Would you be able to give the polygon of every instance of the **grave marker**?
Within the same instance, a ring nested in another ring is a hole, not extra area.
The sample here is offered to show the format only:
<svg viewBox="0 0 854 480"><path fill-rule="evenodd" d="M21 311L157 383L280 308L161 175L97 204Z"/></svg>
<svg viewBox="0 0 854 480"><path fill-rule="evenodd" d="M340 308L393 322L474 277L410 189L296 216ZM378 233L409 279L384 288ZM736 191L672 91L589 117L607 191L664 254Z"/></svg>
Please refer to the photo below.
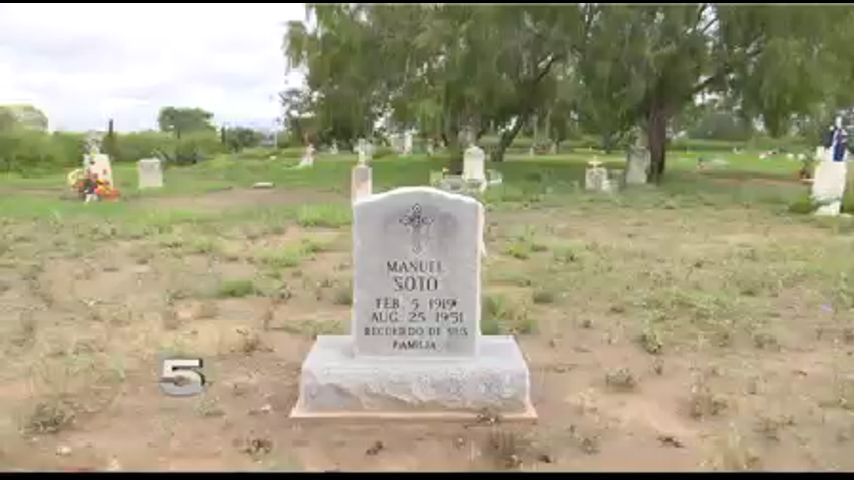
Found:
<svg viewBox="0 0 854 480"><path fill-rule="evenodd" d="M106 181L109 185L114 186L110 160L108 155L100 153L91 153L84 156L84 174L88 174L90 172L95 173L99 179Z"/></svg>
<svg viewBox="0 0 854 480"><path fill-rule="evenodd" d="M530 401L530 375L522 353L512 336L480 336L481 263L484 216L484 206L475 199L426 187L406 187L357 200L354 205L353 236L354 284L351 335L319 336L302 367L299 399L290 416L298 418L392 418L407 419L448 418L473 419L486 408L507 420L537 418Z"/></svg>
<svg viewBox="0 0 854 480"><path fill-rule="evenodd" d="M138 166L138 189L153 188L159 188L163 187L163 174L160 160L156 158L139 159Z"/></svg>
<svg viewBox="0 0 854 480"><path fill-rule="evenodd" d="M464 151L462 180L466 182L478 183L478 189L482 191L487 187L487 181L485 175L485 151L473 144Z"/></svg>
<svg viewBox="0 0 854 480"><path fill-rule="evenodd" d="M836 124L832 129L831 146L824 151L824 157L817 163L812 187L812 198L820 205L814 214L824 216L836 216L840 214L842 199L846 188L847 172L847 133L842 126L841 118L837 117Z"/></svg>
<svg viewBox="0 0 854 480"><path fill-rule="evenodd" d="M634 185L641 184L646 184L648 180L648 174L650 163L650 154L648 150L644 148L633 147L628 150L625 183Z"/></svg>
<svg viewBox="0 0 854 480"><path fill-rule="evenodd" d="M299 164L298 163L298 168L311 167L313 166L314 160L313 153L314 155L314 146L311 144L307 144L304 154Z"/></svg>
<svg viewBox="0 0 854 480"><path fill-rule="evenodd" d="M351 174L351 202L354 202L359 199L372 195L372 170L370 166L361 163L353 167Z"/></svg>

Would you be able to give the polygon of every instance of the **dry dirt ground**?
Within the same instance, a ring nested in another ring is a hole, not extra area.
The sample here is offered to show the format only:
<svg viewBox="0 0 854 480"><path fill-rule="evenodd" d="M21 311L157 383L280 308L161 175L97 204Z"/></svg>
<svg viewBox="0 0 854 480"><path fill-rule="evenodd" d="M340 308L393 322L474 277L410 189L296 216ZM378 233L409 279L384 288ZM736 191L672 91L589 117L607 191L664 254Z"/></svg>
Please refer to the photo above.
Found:
<svg viewBox="0 0 854 480"><path fill-rule="evenodd" d="M349 225L318 227L294 217L234 218L218 223L180 223L131 229L120 222L99 224L64 221L3 221L0 254L0 465L3 469L96 470L698 470L725 469L854 470L854 276L850 225L796 219L769 209L730 205L636 206L556 200L535 206L491 208L488 215L484 329L516 333L529 363L538 424L520 425L500 422L407 424L299 423L287 418L297 396L299 367L316 334L348 330L351 268ZM159 355L181 353L202 357L209 386L200 397L166 397L157 386ZM210 210L233 205L275 205L306 200L298 195L234 190L186 199L139 199L137 207ZM346 197L313 198L347 205Z"/></svg>

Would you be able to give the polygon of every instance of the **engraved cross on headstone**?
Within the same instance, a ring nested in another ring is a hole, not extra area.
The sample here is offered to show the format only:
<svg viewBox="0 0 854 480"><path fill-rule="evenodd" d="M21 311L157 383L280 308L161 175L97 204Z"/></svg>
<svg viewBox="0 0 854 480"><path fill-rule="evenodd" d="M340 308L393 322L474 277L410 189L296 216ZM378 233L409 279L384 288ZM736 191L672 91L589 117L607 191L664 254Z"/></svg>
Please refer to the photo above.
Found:
<svg viewBox="0 0 854 480"><path fill-rule="evenodd" d="M399 219L401 224L409 228L412 236L412 251L416 254L420 254L423 248L422 245L423 236L422 228L430 225L433 221L433 219L423 215L421 205L417 203L410 208L409 212Z"/></svg>

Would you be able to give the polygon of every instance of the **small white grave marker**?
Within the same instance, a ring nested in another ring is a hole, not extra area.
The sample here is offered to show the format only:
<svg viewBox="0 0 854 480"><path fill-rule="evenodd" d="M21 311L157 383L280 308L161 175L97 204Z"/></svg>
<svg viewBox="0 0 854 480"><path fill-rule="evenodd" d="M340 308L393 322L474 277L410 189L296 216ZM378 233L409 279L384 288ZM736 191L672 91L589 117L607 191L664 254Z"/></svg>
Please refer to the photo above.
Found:
<svg viewBox="0 0 854 480"><path fill-rule="evenodd" d="M847 178L847 159L848 155L847 144L848 133L842 126L841 117L837 117L835 125L832 129L832 139L830 147L825 150L823 160L817 164L814 180L812 186L812 198L821 205L814 214L824 216L836 216L840 214L842 199L845 191Z"/></svg>
<svg viewBox="0 0 854 480"><path fill-rule="evenodd" d="M403 155L407 155L407 156L412 154L413 146L413 135L411 131L407 131L404 135L403 148Z"/></svg>
<svg viewBox="0 0 854 480"><path fill-rule="evenodd" d="M626 175L625 180L627 184L646 184L648 180L648 173L651 161L649 150L642 148L630 148L627 157Z"/></svg>
<svg viewBox="0 0 854 480"><path fill-rule="evenodd" d="M372 171L371 167L365 164L358 164L352 169L351 176L351 202L355 202L356 200L372 195Z"/></svg>
<svg viewBox="0 0 854 480"><path fill-rule="evenodd" d="M586 171L585 172L585 189L589 191L605 191L608 186L608 176L607 169L603 167L601 161L595 159L588 162Z"/></svg>
<svg viewBox="0 0 854 480"><path fill-rule="evenodd" d="M463 169L463 173L462 177L463 181L477 183L479 184L479 190L484 191L487 185L487 180L485 176L485 152L476 145L472 145L464 151Z"/></svg>
<svg viewBox="0 0 854 480"><path fill-rule="evenodd" d="M298 163L298 168L312 167L314 162L314 147L312 144L308 144L306 148L303 156L299 164Z"/></svg>
<svg viewBox="0 0 854 480"><path fill-rule="evenodd" d="M138 189L155 188L159 188L163 187L163 174L160 160L156 158L147 158L138 161Z"/></svg>

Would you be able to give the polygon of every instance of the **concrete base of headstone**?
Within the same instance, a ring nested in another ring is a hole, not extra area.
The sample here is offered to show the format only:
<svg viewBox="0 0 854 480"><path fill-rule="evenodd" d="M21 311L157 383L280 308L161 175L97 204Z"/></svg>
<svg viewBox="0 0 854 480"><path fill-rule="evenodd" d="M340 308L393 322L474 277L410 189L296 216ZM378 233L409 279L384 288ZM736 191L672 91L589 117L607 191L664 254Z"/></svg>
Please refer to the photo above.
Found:
<svg viewBox="0 0 854 480"><path fill-rule="evenodd" d="M438 182L436 186L441 190L453 193L461 193L465 191L466 184L462 177L457 175L444 175Z"/></svg>
<svg viewBox="0 0 854 480"><path fill-rule="evenodd" d="M537 416L530 399L530 374L522 353L513 336L483 336L478 339L478 355L474 357L455 358L395 358L391 361L384 357L356 356L353 352L353 336L319 336L302 366L299 398L291 413L291 418L308 419L351 419L452 420L474 419L485 410L498 415L503 420L535 420Z"/></svg>

